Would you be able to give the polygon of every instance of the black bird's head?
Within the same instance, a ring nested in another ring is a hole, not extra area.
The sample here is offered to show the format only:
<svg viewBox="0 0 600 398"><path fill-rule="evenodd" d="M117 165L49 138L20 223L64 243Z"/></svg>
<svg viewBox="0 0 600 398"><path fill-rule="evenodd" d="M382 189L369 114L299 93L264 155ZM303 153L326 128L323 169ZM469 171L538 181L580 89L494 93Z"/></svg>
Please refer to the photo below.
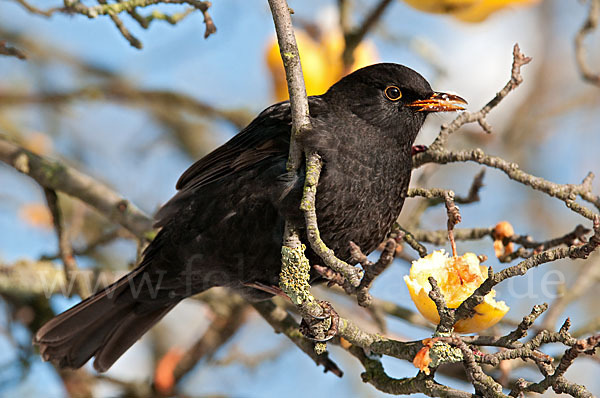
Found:
<svg viewBox="0 0 600 398"><path fill-rule="evenodd" d="M402 65L391 63L381 63L362 68L344 77L330 88L323 96L331 104L348 109L354 114L380 130L384 134L401 134L402 141L412 143L429 113L465 110L464 105L468 103L457 95L442 93L433 91L430 85L420 74L409 68Z"/></svg>

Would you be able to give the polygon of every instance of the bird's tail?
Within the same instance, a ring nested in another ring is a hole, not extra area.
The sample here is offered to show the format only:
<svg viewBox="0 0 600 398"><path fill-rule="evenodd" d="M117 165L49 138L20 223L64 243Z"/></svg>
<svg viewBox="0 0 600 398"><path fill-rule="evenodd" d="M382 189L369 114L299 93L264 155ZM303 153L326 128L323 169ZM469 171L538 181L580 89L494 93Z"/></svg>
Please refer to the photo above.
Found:
<svg viewBox="0 0 600 398"><path fill-rule="evenodd" d="M136 283L144 283L144 272L145 267L143 263L140 267L103 290L91 296L72 308L58 315L39 329L34 338L34 344L37 344L44 359L56 362L61 367L79 368L84 365L91 357L95 355L94 368L101 372L108 370L116 360L146 332L176 305L178 301L153 300L139 300L139 290L135 289Z"/></svg>

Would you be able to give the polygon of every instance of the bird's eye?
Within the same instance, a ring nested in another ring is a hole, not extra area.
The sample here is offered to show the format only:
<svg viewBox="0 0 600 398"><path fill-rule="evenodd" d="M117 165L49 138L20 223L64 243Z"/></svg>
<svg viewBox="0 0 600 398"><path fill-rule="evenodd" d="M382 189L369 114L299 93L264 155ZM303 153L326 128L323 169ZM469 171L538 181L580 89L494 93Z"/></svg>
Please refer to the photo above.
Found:
<svg viewBox="0 0 600 398"><path fill-rule="evenodd" d="M402 94L399 88L395 86L389 86L385 89L384 93L387 99L392 100L390 101L395 101L399 100L402 96Z"/></svg>

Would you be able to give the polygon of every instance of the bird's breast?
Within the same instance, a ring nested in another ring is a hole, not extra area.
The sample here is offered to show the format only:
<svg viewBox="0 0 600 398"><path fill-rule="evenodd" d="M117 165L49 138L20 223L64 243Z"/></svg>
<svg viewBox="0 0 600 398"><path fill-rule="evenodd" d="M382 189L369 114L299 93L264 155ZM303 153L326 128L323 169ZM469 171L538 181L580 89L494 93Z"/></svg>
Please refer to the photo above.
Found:
<svg viewBox="0 0 600 398"><path fill-rule="evenodd" d="M324 167L317 191L317 217L323 240L342 258L349 260L349 242L352 241L361 247L364 252L371 252L385 239L401 210L409 183L411 171L410 149L399 147L393 143L367 142L358 151L338 151L332 159L324 158Z"/></svg>

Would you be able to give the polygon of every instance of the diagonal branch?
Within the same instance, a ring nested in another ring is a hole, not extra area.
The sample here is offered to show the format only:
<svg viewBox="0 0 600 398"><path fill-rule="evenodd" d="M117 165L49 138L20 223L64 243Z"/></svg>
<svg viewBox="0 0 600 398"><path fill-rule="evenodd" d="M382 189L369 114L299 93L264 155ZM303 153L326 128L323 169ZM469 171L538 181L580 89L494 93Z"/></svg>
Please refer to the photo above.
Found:
<svg viewBox="0 0 600 398"><path fill-rule="evenodd" d="M521 67L527 64L531 61L531 57L526 57L520 50L519 45L515 44L513 48L513 61L510 80L506 84L485 106L475 113L465 112L461 113L457 118L448 125L443 125L439 135L431 145L428 150L413 157L414 167L418 167L423 162L420 162L424 154L434 151L442 150L451 134L467 123L478 122L483 129L488 133L492 132L491 126L487 123L486 118L490 111L500 103L508 94L519 86L523 80L521 73Z"/></svg>
<svg viewBox="0 0 600 398"><path fill-rule="evenodd" d="M206 331L183 356L174 369L173 374L176 383L192 370L202 358L213 355L218 349L230 340L243 325L246 321L249 308L247 302L242 299L238 296L233 295L228 298L230 302L226 303L228 314L216 314L216 318L212 322Z"/></svg>
<svg viewBox="0 0 600 398"><path fill-rule="evenodd" d="M27 57L24 52L17 48L6 45L5 41L0 41L0 55L10 56L15 57L21 60L25 60Z"/></svg>
<svg viewBox="0 0 600 398"><path fill-rule="evenodd" d="M42 186L49 189L59 191L79 199L96 209L107 218L123 226L140 239L145 239L149 237L152 231L152 219L127 200L102 183L85 174L60 162L36 155L29 151L12 143L0 136L0 161L31 177Z"/></svg>
<svg viewBox="0 0 600 398"><path fill-rule="evenodd" d="M389 394L398 395L406 395L420 393L430 397L465 398L472 398L473 394L462 391L437 383L430 378L423 377L420 375L410 378L396 379L391 377L386 373L380 360L367 355L361 348L355 346L351 346L348 351L359 360L365 369L365 372L361 374L362 381L371 384L378 390Z"/></svg>
<svg viewBox="0 0 600 398"><path fill-rule="evenodd" d="M421 154L417 167L430 162L441 164L457 162L473 162L503 171L509 178L516 181L561 200L573 211L593 221L595 213L586 207L576 202L577 196L590 203L600 210L600 196L593 193L591 189L591 184L587 183L577 184L558 184L525 172L515 163L510 162L498 157L485 154L481 149L465 150L455 152L444 149L437 151L433 151L429 150Z"/></svg>
<svg viewBox="0 0 600 398"><path fill-rule="evenodd" d="M68 103L75 100L94 101L114 101L128 104L165 109L172 113L176 111L186 111L203 116L221 119L232 124L239 129L243 128L247 123L247 116L241 114L235 110L222 110L186 94L165 90L150 90L132 86L121 81L86 86L70 91L60 92L56 91L48 92L38 92L29 94L4 91L0 93L0 106L3 107L27 104L39 104L47 106Z"/></svg>
<svg viewBox="0 0 600 398"><path fill-rule="evenodd" d="M109 16L119 31L122 35L130 44L132 46L138 49L142 49L143 46L140 40L135 37L127 28L123 22L117 14L109 14ZM107 0L98 0L98 4L104 5L108 4Z"/></svg>

